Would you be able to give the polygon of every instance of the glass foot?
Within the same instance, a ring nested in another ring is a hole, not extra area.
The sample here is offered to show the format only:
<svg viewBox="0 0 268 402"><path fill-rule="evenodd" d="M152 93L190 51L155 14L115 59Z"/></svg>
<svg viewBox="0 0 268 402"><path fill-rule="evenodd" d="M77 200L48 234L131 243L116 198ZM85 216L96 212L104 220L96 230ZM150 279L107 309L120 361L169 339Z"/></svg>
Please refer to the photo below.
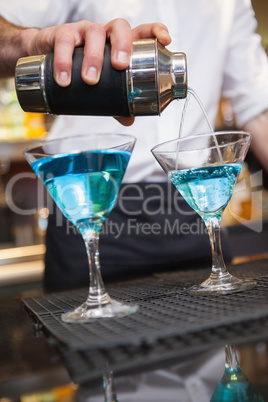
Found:
<svg viewBox="0 0 268 402"><path fill-rule="evenodd" d="M239 279L231 275L227 275L226 277L222 278L216 278L210 277L199 285L195 285L187 289L187 292L191 295L198 296L198 295L202 296L209 295L215 296L224 294L228 294L250 290L256 286L257 282L253 280L249 280Z"/></svg>
<svg viewBox="0 0 268 402"><path fill-rule="evenodd" d="M124 304L113 299L108 303L101 306L95 305L91 306L85 303L80 306L74 310L66 313L62 314L61 318L63 322L70 323L81 323L88 322L94 318L108 318L117 317L117 318L126 316L134 313L138 310L139 306L130 304Z"/></svg>

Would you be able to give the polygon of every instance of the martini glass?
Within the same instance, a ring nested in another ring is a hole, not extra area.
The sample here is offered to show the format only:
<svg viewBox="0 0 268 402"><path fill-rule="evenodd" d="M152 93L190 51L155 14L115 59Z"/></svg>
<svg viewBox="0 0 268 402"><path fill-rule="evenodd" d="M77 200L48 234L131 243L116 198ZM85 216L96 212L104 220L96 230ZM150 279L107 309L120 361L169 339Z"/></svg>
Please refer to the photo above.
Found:
<svg viewBox="0 0 268 402"><path fill-rule="evenodd" d="M234 346L230 345L225 345L225 369L224 374L220 382L216 388L211 398L211 402L219 402L217 401L226 402L264 402L264 399L253 386L248 380L241 369L237 357L236 351Z"/></svg>
<svg viewBox="0 0 268 402"><path fill-rule="evenodd" d="M118 402L118 399L116 393L114 382L113 372L109 369L108 365L107 364L107 369L104 371L103 376L103 380L104 398L104 402Z"/></svg>
<svg viewBox="0 0 268 402"><path fill-rule="evenodd" d="M61 319L65 322L86 322L93 318L106 317L121 317L133 313L139 308L135 305L125 304L110 298L105 289L102 279L99 260L99 235L103 222L114 206L122 180L128 164L135 142L135 138L131 136L118 134L90 134L40 142L35 146L24 151L24 155L36 174L42 181L50 194L62 212L79 230L84 240L89 262L89 274L90 284L88 297L84 303L74 310L63 314Z"/></svg>
<svg viewBox="0 0 268 402"><path fill-rule="evenodd" d="M248 290L255 286L256 282L249 280L239 279L233 276L227 271L222 254L220 235L220 223L222 215L230 199L250 143L251 135L245 132L230 132L226 131L198 135L169 141L156 146L151 150L154 156L175 186L187 202L201 217L205 223L208 230L212 252L212 271L210 277L202 283L189 288L188 292L193 295L219 295Z"/></svg>

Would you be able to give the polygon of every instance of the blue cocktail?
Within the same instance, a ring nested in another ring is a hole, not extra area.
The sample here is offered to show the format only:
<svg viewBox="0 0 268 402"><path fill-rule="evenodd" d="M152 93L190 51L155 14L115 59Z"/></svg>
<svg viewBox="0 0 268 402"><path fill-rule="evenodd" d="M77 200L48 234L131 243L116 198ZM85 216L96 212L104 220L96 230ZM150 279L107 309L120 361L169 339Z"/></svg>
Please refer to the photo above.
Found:
<svg viewBox="0 0 268 402"><path fill-rule="evenodd" d="M89 220L104 220L113 207L127 166L131 155L131 151L109 150L102 150L98 151L92 151L63 155L57 155L32 162L31 166L37 175L43 182L52 197L65 216L76 226L81 226Z"/></svg>
<svg viewBox="0 0 268 402"><path fill-rule="evenodd" d="M241 169L241 164L227 164L212 166L183 170L177 170L168 172L168 176L183 197L187 202L204 220L215 217L220 218L232 195L234 186Z"/></svg>
<svg viewBox="0 0 268 402"><path fill-rule="evenodd" d="M37 175L42 181L59 208L63 213L79 230L85 242L89 263L89 275L90 281L89 294L85 303L73 311L62 314L62 320L66 322L86 322L92 318L103 317L120 317L134 312L139 308L135 305L125 304L110 298L104 287L101 275L98 249L99 235L103 222L114 206L135 142L135 137L117 134L91 134L48 141L44 141L24 152L26 158Z"/></svg>
<svg viewBox="0 0 268 402"><path fill-rule="evenodd" d="M195 295L205 295L210 294L217 295L242 291L250 289L256 285L255 281L239 279L233 276L227 271L222 254L220 236L220 223L222 215L232 195L234 187L250 144L251 137L248 132L218 132L181 138L158 145L151 150L153 154L170 179L187 202L203 219L208 229L212 252L212 272L209 278L201 284L189 288L189 293Z"/></svg>

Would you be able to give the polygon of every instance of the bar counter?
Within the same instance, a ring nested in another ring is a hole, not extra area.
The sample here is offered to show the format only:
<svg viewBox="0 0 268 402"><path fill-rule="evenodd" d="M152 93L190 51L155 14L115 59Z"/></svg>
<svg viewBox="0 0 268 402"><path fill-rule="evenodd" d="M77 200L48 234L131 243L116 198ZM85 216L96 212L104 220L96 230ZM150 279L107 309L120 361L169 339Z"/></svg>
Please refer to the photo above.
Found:
<svg viewBox="0 0 268 402"><path fill-rule="evenodd" d="M239 277L256 279L258 283L256 288L246 292L222 296L208 296L196 297L188 295L187 288L190 284L199 283L208 276L210 269L202 269L165 272L106 284L108 293L119 300L139 304L138 312L130 316L117 319L95 319L89 324L64 324L60 319L61 313L79 304L86 298L87 290L82 289L52 294L44 294L40 291L1 297L0 311L1 323L0 358L0 397L17 399L20 395L73 382L77 384L94 384L101 380L104 366L108 363L116 376L144 372L152 369L164 367L192 358L198 354L223 346L227 343L244 347L268 342L268 259L230 266L230 272Z"/></svg>

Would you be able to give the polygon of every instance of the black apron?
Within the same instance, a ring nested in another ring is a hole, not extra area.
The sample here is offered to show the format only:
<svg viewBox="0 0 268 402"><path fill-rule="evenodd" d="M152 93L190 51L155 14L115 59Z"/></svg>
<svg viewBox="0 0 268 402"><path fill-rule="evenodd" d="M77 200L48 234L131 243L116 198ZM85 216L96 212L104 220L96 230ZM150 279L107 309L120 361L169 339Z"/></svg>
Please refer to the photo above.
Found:
<svg viewBox="0 0 268 402"><path fill-rule="evenodd" d="M150 183L122 184L115 206L104 222L100 236L100 254L101 270L104 282L139 275L174 269L188 269L207 266L211 266L211 252L207 230L201 218L189 206L183 199L170 181L166 183ZM53 210L50 214L46 238L45 275L44 282L46 291L60 290L88 286L89 282L88 262L84 242L79 232L61 213L54 204ZM225 260L230 261L228 241L222 232L222 243Z"/></svg>

